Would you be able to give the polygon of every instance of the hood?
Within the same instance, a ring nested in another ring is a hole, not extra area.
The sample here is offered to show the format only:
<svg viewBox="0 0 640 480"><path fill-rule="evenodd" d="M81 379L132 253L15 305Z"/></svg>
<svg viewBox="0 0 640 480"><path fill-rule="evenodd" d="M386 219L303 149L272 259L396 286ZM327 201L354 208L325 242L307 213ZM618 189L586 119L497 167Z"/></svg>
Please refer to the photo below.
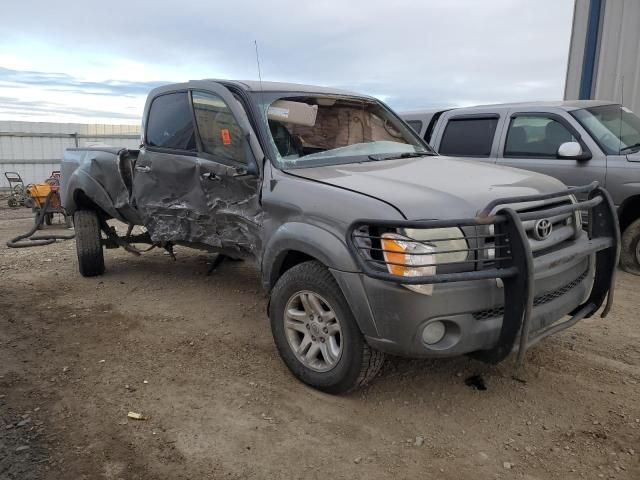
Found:
<svg viewBox="0 0 640 480"><path fill-rule="evenodd" d="M422 219L462 218L472 217L492 200L497 198L555 192L566 189L565 185L551 177L533 172L475 161L439 156L425 157L307 168L291 170L292 174L365 194L390 203L401 211L407 219L415 220Z"/></svg>

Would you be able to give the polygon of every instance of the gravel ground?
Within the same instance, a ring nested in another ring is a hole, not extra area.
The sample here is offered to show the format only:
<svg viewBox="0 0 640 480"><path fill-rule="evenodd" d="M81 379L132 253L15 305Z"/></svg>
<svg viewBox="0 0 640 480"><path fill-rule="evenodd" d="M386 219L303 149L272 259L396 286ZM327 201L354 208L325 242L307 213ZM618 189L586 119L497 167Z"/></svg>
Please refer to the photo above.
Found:
<svg viewBox="0 0 640 480"><path fill-rule="evenodd" d="M210 257L199 252L178 248L176 263L157 249L137 258L121 250L106 250L107 274L87 280L77 273L74 241L20 250L5 248L4 241L29 229L31 217L27 209L0 211L0 479L176 479L377 478L503 479L640 478L640 338L637 309L639 278L619 272L615 308L608 319L588 319L530 350L525 383L512 379L512 362L490 367L467 358L420 362L391 357L371 387L346 396L329 396L305 387L291 376L275 352L266 315L266 300L253 264L225 263L211 276L205 275ZM466 379L480 374L487 390L467 385ZM129 419L128 412L141 413L145 420Z"/></svg>

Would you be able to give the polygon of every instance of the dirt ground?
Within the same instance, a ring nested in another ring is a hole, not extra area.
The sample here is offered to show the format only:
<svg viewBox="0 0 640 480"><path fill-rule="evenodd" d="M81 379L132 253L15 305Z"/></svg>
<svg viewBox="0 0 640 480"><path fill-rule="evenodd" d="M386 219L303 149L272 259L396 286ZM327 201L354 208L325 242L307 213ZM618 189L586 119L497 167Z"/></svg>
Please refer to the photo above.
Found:
<svg viewBox="0 0 640 480"><path fill-rule="evenodd" d="M420 362L391 357L371 387L346 396L329 396L310 389L294 379L276 354L266 315L266 300L253 264L225 263L211 276L206 276L209 255L178 248L176 263L157 249L138 258L121 250L106 250L107 274L87 280L77 273L74 241L27 249L7 249L3 242L28 229L32 218L28 209L0 211L0 479L270 479L287 478L505 479L640 478L640 335L638 326L639 278L619 272L615 307L609 318L587 320L530 350L526 384L513 379L511 362L491 367L467 358ZM480 391L464 383L472 375L482 375L487 388ZM142 413L147 420L127 419L129 411Z"/></svg>

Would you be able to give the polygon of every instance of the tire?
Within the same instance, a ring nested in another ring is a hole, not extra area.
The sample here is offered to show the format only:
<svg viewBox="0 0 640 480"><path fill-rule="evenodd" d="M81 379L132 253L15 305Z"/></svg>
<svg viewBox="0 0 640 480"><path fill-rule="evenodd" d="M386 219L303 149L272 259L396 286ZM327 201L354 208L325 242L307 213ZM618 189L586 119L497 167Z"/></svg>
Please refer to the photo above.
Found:
<svg viewBox="0 0 640 480"><path fill-rule="evenodd" d="M637 219L624 230L621 240L620 265L623 270L636 275L640 275L640 219Z"/></svg>
<svg viewBox="0 0 640 480"><path fill-rule="evenodd" d="M13 197L9 197L7 201L7 203L10 208L14 208L18 207L18 203L17 199Z"/></svg>
<svg viewBox="0 0 640 480"><path fill-rule="evenodd" d="M327 268L316 260L299 264L286 271L278 281L271 294L269 312L273 337L281 358L293 374L301 381L319 390L334 394L344 393L363 386L373 379L379 371L384 361L384 354L372 348L368 345L359 329L348 304L335 280ZM306 364L300 359L294 348L296 338L300 340L299 346L310 345L306 352L310 353L313 348L322 348L317 357ZM323 314L314 316L309 314L309 299L314 299L314 305L321 305ZM288 328L285 324L291 325L291 319L288 312L295 312L296 329ZM317 328L323 324L332 329L323 328L325 333L338 332L331 335L323 335ZM339 353L324 353L334 348L339 343ZM311 336L314 331L317 336L312 343L307 335ZM299 299L300 303L295 310L292 306Z"/></svg>
<svg viewBox="0 0 640 480"><path fill-rule="evenodd" d="M75 238L78 261L79 271L82 276L87 277L102 275L105 270L100 224L98 216L96 212L91 210L77 210L74 215Z"/></svg>

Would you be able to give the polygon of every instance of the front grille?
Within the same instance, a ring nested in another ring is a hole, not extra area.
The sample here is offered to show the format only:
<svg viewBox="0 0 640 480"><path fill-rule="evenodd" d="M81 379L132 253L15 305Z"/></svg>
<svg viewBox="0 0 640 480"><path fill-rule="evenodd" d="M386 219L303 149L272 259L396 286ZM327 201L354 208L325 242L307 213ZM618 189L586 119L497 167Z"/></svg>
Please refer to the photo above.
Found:
<svg viewBox="0 0 640 480"><path fill-rule="evenodd" d="M548 303L564 295L581 283L588 275L588 270L587 270L573 281L553 291L534 297L533 304L534 307ZM475 320L485 320L490 318L499 317L504 315L504 306L500 306L489 309L478 311L472 314Z"/></svg>
<svg viewBox="0 0 640 480"><path fill-rule="evenodd" d="M524 221L523 226L527 236L528 242L534 257L548 252L553 249L558 248L565 242L575 236L576 228L573 212L549 217L552 227L552 232L549 237L543 240L539 240L535 238L534 231L537 220ZM526 207L515 208L518 214L545 210L570 204L570 200L563 200L561 201L533 207ZM481 252L490 252L495 244L494 237L488 236L484 240L484 248ZM484 268L495 265L493 258L489 255L485 254L483 265ZM491 231L493 227L488 227Z"/></svg>

